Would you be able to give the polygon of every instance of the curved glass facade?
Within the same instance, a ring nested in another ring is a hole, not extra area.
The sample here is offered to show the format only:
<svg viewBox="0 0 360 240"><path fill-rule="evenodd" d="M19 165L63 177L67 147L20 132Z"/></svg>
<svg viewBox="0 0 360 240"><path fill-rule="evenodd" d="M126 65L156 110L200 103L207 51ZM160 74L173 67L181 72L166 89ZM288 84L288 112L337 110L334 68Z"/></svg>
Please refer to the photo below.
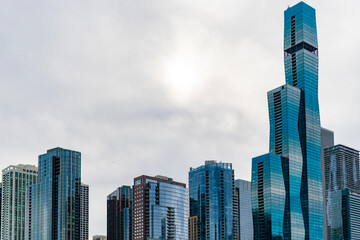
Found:
<svg viewBox="0 0 360 240"><path fill-rule="evenodd" d="M321 165L321 133L318 98L318 51L315 9L302 2L286 10L284 16L284 57L286 85L268 92L270 127L270 153L281 157L281 161L272 160L277 164L281 162L282 168L280 187L284 186L285 192L285 201L283 202L282 235L271 235L266 236L259 233L255 239L268 239L269 237L279 239L323 239L323 207ZM264 213L280 216L276 205L264 205ZM268 192L262 192L264 200L270 198L275 192L277 188L273 188ZM253 183L253 200L260 198L260 192L256 189L257 183ZM263 172L272 172L272 166L264 164L271 160L271 156L269 161L264 161ZM280 176L268 174L271 184L275 181L271 178ZM259 212L259 205L254 205L253 213ZM254 226L259 223L259 219L254 216ZM255 176L252 181L260 181ZM269 230L273 230L272 221ZM253 175L258 173L253 170ZM265 219L272 219L272 216Z"/></svg>

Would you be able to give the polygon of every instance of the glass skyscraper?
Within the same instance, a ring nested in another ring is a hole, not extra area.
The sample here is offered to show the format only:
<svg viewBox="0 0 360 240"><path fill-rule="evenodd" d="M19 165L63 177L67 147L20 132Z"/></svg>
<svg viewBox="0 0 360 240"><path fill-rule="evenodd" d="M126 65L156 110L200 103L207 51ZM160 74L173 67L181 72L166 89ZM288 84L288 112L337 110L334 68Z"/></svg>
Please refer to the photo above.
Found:
<svg viewBox="0 0 360 240"><path fill-rule="evenodd" d="M330 193L329 197L331 200L329 215L330 223L329 234L328 239L335 240L360 239L360 192L354 192L346 188L346 189L335 191Z"/></svg>
<svg viewBox="0 0 360 240"><path fill-rule="evenodd" d="M342 208L348 203L344 200L341 200L341 195L343 190L348 189L347 195L355 196L359 196L360 190L359 151L342 145L338 145L324 149L324 153L325 168L326 190L327 221L328 239L338 239L338 230L343 234L349 234L350 228L342 228L343 220L341 217ZM357 205L355 199L351 207L360 207L360 201ZM360 225L358 225L357 231L360 231ZM352 231L354 232L356 228L354 227ZM340 213L340 217L336 215Z"/></svg>
<svg viewBox="0 0 360 240"><path fill-rule="evenodd" d="M236 196L235 196L237 208L237 213L238 219L237 217L238 231L238 239L243 240L252 240L253 238L253 227L252 216L251 193L251 182L239 179L238 179L236 180L235 181L235 192Z"/></svg>
<svg viewBox="0 0 360 240"><path fill-rule="evenodd" d="M45 239L58 240L63 240L80 239L80 208L81 174L81 154L80 152L59 148L49 149L45 154L39 156L39 180L37 184L28 187L28 209L27 213L28 219L27 227L28 233L28 239L33 240Z"/></svg>
<svg viewBox="0 0 360 240"><path fill-rule="evenodd" d="M318 98L318 51L315 9L301 2L285 11L284 36L284 56L286 85L280 87L268 92L270 127L270 155L266 155L253 159L252 179L254 226L259 225L255 231L255 239L267 239L271 238L288 239L323 239L323 208L321 166L320 154L321 150L321 133ZM266 179L272 187L268 189L259 182L259 177L262 173L265 181L265 172L270 179ZM276 173L269 162L281 166L281 170ZM279 203L272 205L273 197L279 198ZM278 220L274 222L275 216L282 219L280 226ZM274 154L280 157L275 159Z"/></svg>
<svg viewBox="0 0 360 240"><path fill-rule="evenodd" d="M117 189L107 197L107 240L131 240L133 232L132 229L133 224L132 223L133 199L133 191L132 187L128 186L122 186Z"/></svg>
<svg viewBox="0 0 360 240"><path fill-rule="evenodd" d="M235 198L234 193L235 189L234 182L234 173L231 163L218 163L214 161L206 161L204 165L194 169L191 169L189 173L189 187L190 209L190 217L197 216L198 228L194 228L198 233L199 240L233 239L238 236L234 236L234 215L236 215L236 208L234 208L234 202ZM190 237L194 235L194 233L190 233Z"/></svg>
<svg viewBox="0 0 360 240"><path fill-rule="evenodd" d="M89 238L89 185L81 183L80 205L80 240L88 240Z"/></svg>
<svg viewBox="0 0 360 240"><path fill-rule="evenodd" d="M2 209L1 216L1 240L22 240L27 239L25 235L26 196L27 186L33 184L37 183L38 173L38 167L31 165L23 165L22 164L15 166L10 166L6 168L2 171L3 191L1 209Z"/></svg>
<svg viewBox="0 0 360 240"><path fill-rule="evenodd" d="M176 239L183 240L188 239L188 212L189 208L188 201L188 191L186 187L186 184L173 181L170 177L158 176L152 177L148 176L140 176L134 179L133 198L133 205L134 239L144 240L149 239Z"/></svg>

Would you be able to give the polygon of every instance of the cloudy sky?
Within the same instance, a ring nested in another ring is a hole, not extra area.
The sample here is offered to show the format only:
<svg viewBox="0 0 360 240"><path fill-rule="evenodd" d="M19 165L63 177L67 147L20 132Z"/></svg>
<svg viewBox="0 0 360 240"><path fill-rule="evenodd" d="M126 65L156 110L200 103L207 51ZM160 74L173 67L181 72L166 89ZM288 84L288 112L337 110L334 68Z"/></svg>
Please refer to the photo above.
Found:
<svg viewBox="0 0 360 240"><path fill-rule="evenodd" d="M189 168L200 166L207 158L232 163L237 178L251 179L251 158L267 152L269 132L266 92L284 83L283 48L283 11L298 1L234 0L137 0L92 0L34 1L22 0L12 1L0 0L0 168L22 163L37 164L37 156L56 146L80 151L82 155L82 181L90 185L90 235L106 233L106 196L120 186L132 184L133 178L140 175L165 175L186 183ZM311 0L307 2L317 9L320 65L319 94L322 126L335 131L336 142L360 149L360 96L359 59L360 53L359 0L335 0L319 1Z"/></svg>

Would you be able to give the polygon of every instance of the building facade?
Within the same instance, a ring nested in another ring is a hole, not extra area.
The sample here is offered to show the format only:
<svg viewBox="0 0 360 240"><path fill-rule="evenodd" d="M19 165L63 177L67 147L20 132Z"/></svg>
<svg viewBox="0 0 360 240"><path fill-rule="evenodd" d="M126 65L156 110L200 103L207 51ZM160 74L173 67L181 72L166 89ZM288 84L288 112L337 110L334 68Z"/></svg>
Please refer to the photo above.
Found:
<svg viewBox="0 0 360 240"><path fill-rule="evenodd" d="M252 173L251 192L254 235L254 239L287 239L285 236L290 233L284 233L284 228L287 229L289 224L289 220L283 216L285 216L286 190L284 180L284 173L283 166L286 161L281 156L269 153L252 159Z"/></svg>
<svg viewBox="0 0 360 240"><path fill-rule="evenodd" d="M253 174L265 174L269 177L268 182L273 188L262 191L262 184L258 182L252 183L253 212L254 216L255 239L268 239L280 237L284 239L323 239L323 199L321 171L321 133L318 98L318 50L315 9L301 1L296 5L286 10L284 14L284 58L286 85L280 87L268 92L270 128L270 143L269 151L271 155L265 155L253 159ZM281 167L281 172L276 175L268 162L274 162ZM277 204L272 202L272 198L280 198ZM258 176L253 176L251 181L259 181ZM278 223L280 217L283 224L274 223L275 218ZM274 155L280 156L275 159ZM258 199L263 199L265 206L262 201ZM262 158L263 162L259 162Z"/></svg>
<svg viewBox="0 0 360 240"><path fill-rule="evenodd" d="M131 240L133 232L132 216L133 204L133 191L132 187L128 186L122 186L116 190L107 197L107 236L108 240Z"/></svg>
<svg viewBox="0 0 360 240"><path fill-rule="evenodd" d="M80 240L88 240L89 238L89 185L81 183L80 202Z"/></svg>
<svg viewBox="0 0 360 240"><path fill-rule="evenodd" d="M10 166L4 169L2 172L3 189L1 209L2 209L1 216L1 239L8 240L8 239L21 240L26 239L25 234L25 229L26 199L26 194L27 186L33 184L37 183L38 173L38 168L32 165L22 165Z"/></svg>
<svg viewBox="0 0 360 240"><path fill-rule="evenodd" d="M238 239L243 240L252 240L253 238L253 226L252 216L251 193L251 183L252 182L239 179L238 179L236 180L235 181L235 189L237 204L236 203L237 207L238 215L237 213L238 218L237 222L238 226Z"/></svg>
<svg viewBox="0 0 360 240"><path fill-rule="evenodd" d="M322 175L323 195L323 239L326 240L328 239L327 226L327 206L326 189L325 164L324 152L326 148L333 147L334 145L334 132L330 130L323 128L321 128L321 169Z"/></svg>
<svg viewBox="0 0 360 240"><path fill-rule="evenodd" d="M348 147L343 145L337 145L332 147L324 149L325 173L326 193L327 219L327 223L328 239L334 239L334 236L338 236L334 232L334 223L336 226L339 222L337 219L336 213L339 213L336 206L340 203L336 196L339 195L342 190L349 189L350 191L355 193L360 191L359 155L359 151ZM339 192L336 194L332 192ZM335 213L331 211L336 211Z"/></svg>
<svg viewBox="0 0 360 240"><path fill-rule="evenodd" d="M171 178L160 176L153 177L145 176L140 176L134 179L133 212L134 233L133 235L135 240L156 239L188 239L188 191L186 187L186 184L173 181Z"/></svg>
<svg viewBox="0 0 360 240"><path fill-rule="evenodd" d="M190 169L189 176L189 187L190 209L190 217L193 217L197 216L198 227L197 228L199 239L208 239L212 240L219 239L233 239L239 237L234 235L234 217L237 213L234 207L234 193L235 189L234 182L234 173L231 163L218 163L215 161L206 161L204 165L194 169Z"/></svg>
<svg viewBox="0 0 360 240"><path fill-rule="evenodd" d="M334 240L360 239L360 192L354 192L346 189L335 191L330 193L330 197L332 204L330 205L329 218L331 219L329 229L329 234L328 238Z"/></svg>
<svg viewBox="0 0 360 240"><path fill-rule="evenodd" d="M81 153L76 151L59 148L49 149L45 154L39 156L39 178L38 183L28 187L27 235L30 240L34 239L71 240L80 239L80 203L81 181Z"/></svg>
<svg viewBox="0 0 360 240"><path fill-rule="evenodd" d="M95 235L94 237L93 235L93 240L107 240L107 237L103 235Z"/></svg>

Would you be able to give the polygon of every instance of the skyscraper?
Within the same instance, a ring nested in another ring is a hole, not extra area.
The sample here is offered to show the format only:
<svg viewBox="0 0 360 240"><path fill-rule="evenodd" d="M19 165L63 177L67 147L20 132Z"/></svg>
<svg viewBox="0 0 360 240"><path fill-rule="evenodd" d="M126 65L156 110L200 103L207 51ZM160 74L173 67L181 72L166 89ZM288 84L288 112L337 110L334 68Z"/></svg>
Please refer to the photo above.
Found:
<svg viewBox="0 0 360 240"><path fill-rule="evenodd" d="M88 185L81 183L80 203L80 240L88 240L89 238L89 185Z"/></svg>
<svg viewBox="0 0 360 240"><path fill-rule="evenodd" d="M131 240L133 232L132 216L133 206L133 189L129 186L121 186L107 197L107 240Z"/></svg>
<svg viewBox="0 0 360 240"><path fill-rule="evenodd" d="M27 239L25 235L26 194L27 186L33 184L37 182L38 174L38 170L36 166L30 165L20 165L15 166L11 165L3 170L2 173L3 189L1 209L2 209L1 216L1 239L6 240L10 239L15 240L20 240Z"/></svg>
<svg viewBox="0 0 360 240"><path fill-rule="evenodd" d="M342 208L342 205L347 203L339 200L342 190L349 189L351 193L349 193L358 196L360 192L359 151L342 145L337 145L326 149L325 148L324 155L325 167L326 197L327 215L328 237L330 239L339 239L335 237L338 236L337 231L334 226L338 226L339 222L337 214L342 211L336 208ZM346 229L341 229L341 233L346 232ZM354 202L351 206L355 207L357 206ZM341 193L334 193L332 192L340 192ZM360 226L357 230L360 231ZM360 207L360 201L358 206Z"/></svg>
<svg viewBox="0 0 360 240"><path fill-rule="evenodd" d="M318 96L318 52L315 9L302 2L286 10L284 18L284 56L286 85L280 87L268 92L270 127L270 153L282 157L277 159L271 155L265 155L259 158L264 160L262 172L259 165L253 164L253 174L252 181L259 181L257 174L268 172L269 177L282 179L282 183L272 179L266 180L273 186L274 182L279 182L278 191L276 187L266 191L261 190L262 184L256 182L252 184L252 193L253 203L259 203L253 206L254 226L260 224L258 228L258 235L255 234L255 239L265 239L262 231L266 226L273 230L273 224L279 224L271 221L273 214L279 217L281 206L275 205L262 205L260 198L264 197L264 201L272 201L270 196L281 196L285 189L285 198L281 200L283 212L282 218L283 224L278 232L283 234L283 239L322 239L323 213L322 183L321 174L321 141ZM272 174L274 169L265 169L265 163L272 161L281 164L281 175ZM260 161L256 157L253 161ZM276 237L273 233L271 238ZM260 220L265 222L255 222Z"/></svg>
<svg viewBox="0 0 360 240"><path fill-rule="evenodd" d="M188 192L186 186L186 184L173 181L171 178L160 176L153 177L145 176L140 176L134 179L134 201L133 205L134 235L135 240L139 239L143 240L148 239L188 239Z"/></svg>
<svg viewBox="0 0 360 240"><path fill-rule="evenodd" d="M27 213L28 219L27 227L29 240L47 239L56 240L61 240L80 239L80 202L81 180L81 154L80 152L59 148L49 149L45 154L39 156L39 180L37 184L28 187L28 209Z"/></svg>
<svg viewBox="0 0 360 240"><path fill-rule="evenodd" d="M334 132L329 130L322 127L321 130L321 169L322 175L323 195L323 239L326 240L328 239L327 226L327 204L326 191L325 164L324 152L326 148L328 148L334 146Z"/></svg>
<svg viewBox="0 0 360 240"><path fill-rule="evenodd" d="M251 199L251 182L239 179L238 179L236 180L235 181L235 192L236 194L238 214L237 213L238 218L237 223L238 221L238 239L243 240L252 240L253 238L252 210Z"/></svg>
<svg viewBox="0 0 360 240"><path fill-rule="evenodd" d="M189 174L189 186L190 208L190 217L194 217L197 216L198 228L194 228L197 232L200 240L208 239L212 240L219 239L234 239L234 215L238 214L234 211L234 173L231 163L218 163L215 161L206 161L205 164L195 169L191 168ZM190 236L195 234L190 232Z"/></svg>

